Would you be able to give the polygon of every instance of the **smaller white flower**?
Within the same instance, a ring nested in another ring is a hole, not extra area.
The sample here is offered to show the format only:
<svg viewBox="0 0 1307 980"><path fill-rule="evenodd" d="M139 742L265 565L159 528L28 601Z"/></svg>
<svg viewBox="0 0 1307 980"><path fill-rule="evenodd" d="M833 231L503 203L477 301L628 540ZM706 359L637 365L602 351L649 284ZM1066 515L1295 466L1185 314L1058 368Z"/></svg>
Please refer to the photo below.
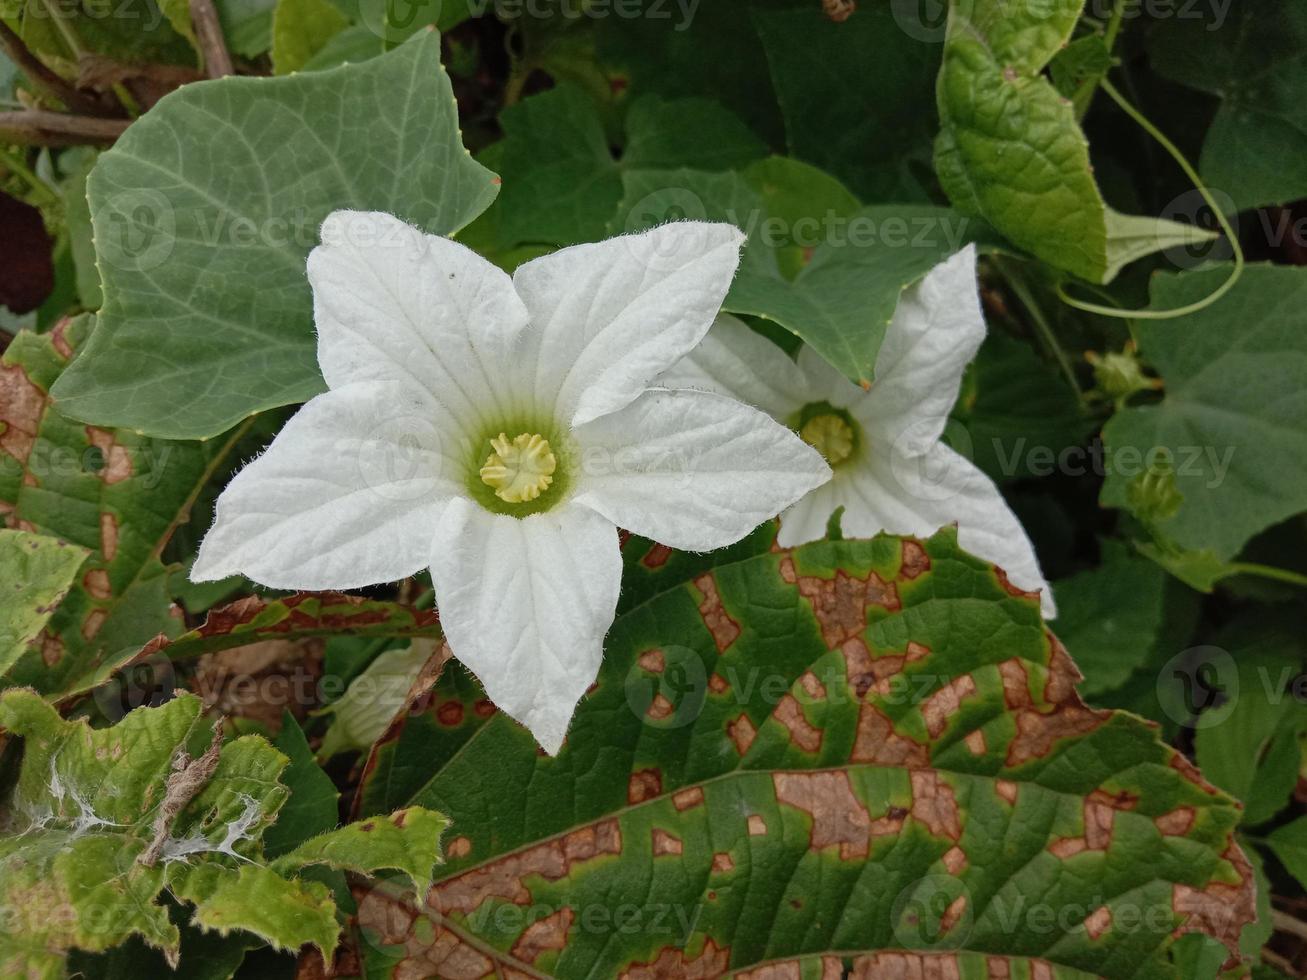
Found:
<svg viewBox="0 0 1307 980"><path fill-rule="evenodd" d="M792 428L822 453L835 471L832 479L783 513L779 541L787 547L824 537L831 514L842 505L842 531L850 537L867 537L882 532L927 536L946 524L956 523L960 547L1001 567L1016 587L1040 592L1043 615L1053 619L1057 610L1029 538L992 481L973 464L940 441L966 369L986 335L975 278L975 249L970 246L939 265L903 294L878 354L874 383L867 392L853 384L808 347L802 348L796 361L734 317L721 315L703 344L664 375L665 383L726 393L757 406Z"/></svg>
<svg viewBox="0 0 1307 980"><path fill-rule="evenodd" d="M462 245L420 232L387 214L341 211L329 216L308 262L321 368L328 390L305 403L260 458L247 465L224 490L190 576L198 582L240 573L265 586L292 589L347 589L398 580L430 567L444 632L454 655L479 676L492 702L527 726L548 753L558 752L576 703L596 676L621 585L618 525L677 549L707 551L731 544L830 477L818 454L763 413L717 394L648 387L706 335L734 274L744 236L731 225L678 221L641 234L567 248L522 265L512 278Z"/></svg>

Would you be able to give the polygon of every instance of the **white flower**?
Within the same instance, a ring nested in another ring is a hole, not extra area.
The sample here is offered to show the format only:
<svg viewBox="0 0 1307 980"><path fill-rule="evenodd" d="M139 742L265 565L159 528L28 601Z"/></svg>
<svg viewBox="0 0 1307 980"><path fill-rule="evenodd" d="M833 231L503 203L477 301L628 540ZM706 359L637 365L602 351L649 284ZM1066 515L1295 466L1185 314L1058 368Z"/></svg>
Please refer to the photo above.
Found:
<svg viewBox="0 0 1307 980"><path fill-rule="evenodd" d="M965 370L986 335L977 295L974 247L970 246L941 264L903 294L878 354L874 383L867 392L854 385L806 346L795 361L735 318L723 315L697 350L664 375L664 383L728 393L758 407L790 426L821 451L833 468L833 479L783 513L779 541L787 547L823 537L832 512L843 505L841 529L852 538L881 533L929 535L945 524L957 523L960 547L1001 567L1016 587L1040 592L1044 616L1055 617L1055 605L1029 538L991 480L973 464L940 441Z"/></svg>
<svg viewBox="0 0 1307 980"><path fill-rule="evenodd" d="M595 678L618 596L621 572L617 525L677 549L709 550L729 545L830 477L819 455L761 412L716 394L648 387L706 335L734 273L743 236L732 226L683 221L642 234L564 249L521 266L512 278L458 243L423 233L384 213L336 212L322 226L322 243L309 257L321 370L329 390L305 403L262 456L244 468L223 491L191 574L197 582L242 573L265 586L295 589L346 589L401 579L429 566L445 633L454 655L477 674L494 703L527 726L548 753L558 752L576 702Z"/></svg>

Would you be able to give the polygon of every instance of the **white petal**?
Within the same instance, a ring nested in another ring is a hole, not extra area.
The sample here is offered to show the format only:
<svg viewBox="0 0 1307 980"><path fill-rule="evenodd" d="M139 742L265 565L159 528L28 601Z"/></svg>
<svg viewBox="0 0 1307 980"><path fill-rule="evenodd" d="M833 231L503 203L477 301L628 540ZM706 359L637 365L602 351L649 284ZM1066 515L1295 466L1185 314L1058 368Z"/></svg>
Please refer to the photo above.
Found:
<svg viewBox="0 0 1307 980"><path fill-rule="evenodd" d="M569 504L522 519L490 513L464 498L448 504L432 549L431 570L443 627L453 654L478 676L492 702L527 727L547 753L558 753L577 702L596 677L602 658L603 639L613 619L620 586L621 562L616 529L607 520L584 508Z"/></svg>
<svg viewBox="0 0 1307 980"><path fill-rule="evenodd" d="M781 421L789 420L807 403L825 398L825 394L810 390L803 373L792 359L778 346L754 331L734 316L721 313L701 343L657 379L658 385L669 388L691 388L709 391L732 397L762 410Z"/></svg>
<svg viewBox="0 0 1307 980"><path fill-rule="evenodd" d="M986 328L980 306L975 268L975 247L970 245L932 269L921 281L903 292L877 357L875 380L870 393L857 407L859 417L899 445L902 452L924 454L940 437L958 395L964 371L984 339Z"/></svg>
<svg viewBox="0 0 1307 980"><path fill-rule="evenodd" d="M789 547L824 536L825 522L836 507L845 506L841 527L846 537L869 537L881 532L928 536L947 524L957 524L959 545L965 550L1002 568L1013 584L1027 591L1040 591L1043 614L1050 619L1057 615L1050 587L1043 576L1031 541L993 482L971 462L940 443L922 456L910 456L890 451L873 452L857 466L839 469L827 488L806 499L782 517L779 544Z"/></svg>
<svg viewBox="0 0 1307 980"><path fill-rule="evenodd" d="M310 253L307 268L313 290L320 367L330 388L362 380L388 380L411 385L458 419L464 427L479 426L485 412L498 406L497 394L505 388L502 366L527 323L527 313L508 276L461 244L424 233L385 213L336 211L322 225L322 243ZM504 405L502 411L511 412L516 406Z"/></svg>
<svg viewBox="0 0 1307 980"><path fill-rule="evenodd" d="M428 563L431 538L446 500L460 488L442 472L451 469L441 450L443 436L431 423L426 405L405 387L385 382L364 382L329 391L310 400L290 419L266 451L237 474L218 498L214 525L204 539L191 572L193 581L209 581L240 573L268 587L294 589L345 589L398 580L416 572Z"/></svg>
<svg viewBox="0 0 1307 980"><path fill-rule="evenodd" d="M848 410L858 418L858 406L867 401L867 392L844 376L811 347L805 344L798 353L797 364L803 375L806 389L814 394L808 401L824 401L835 407Z"/></svg>
<svg viewBox="0 0 1307 980"><path fill-rule="evenodd" d="M556 392L558 417L576 426L628 405L661 373L701 341L717 313L737 267L743 234L727 223L676 222L642 233L566 248L518 267L513 281L531 316L525 357L535 370L533 386L544 398Z"/></svg>
<svg viewBox="0 0 1307 980"><path fill-rule="evenodd" d="M830 470L817 452L768 415L728 398L704 391L653 389L626 408L573 430L581 451L576 502L592 508L616 524L674 548L706 552L733 543L829 478Z"/></svg>

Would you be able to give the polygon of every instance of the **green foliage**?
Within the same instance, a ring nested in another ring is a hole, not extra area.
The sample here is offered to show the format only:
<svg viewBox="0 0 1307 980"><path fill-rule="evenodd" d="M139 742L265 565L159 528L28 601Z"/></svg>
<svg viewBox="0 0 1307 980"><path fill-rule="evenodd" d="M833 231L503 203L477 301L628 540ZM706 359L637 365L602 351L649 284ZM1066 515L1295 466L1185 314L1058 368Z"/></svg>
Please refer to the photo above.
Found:
<svg viewBox="0 0 1307 980"><path fill-rule="evenodd" d="M42 631L52 614L66 595L79 569L89 554L88 550L48 537L24 531L0 530L0 577L6 583L0 607L0 675L6 672Z"/></svg>
<svg viewBox="0 0 1307 980"><path fill-rule="evenodd" d="M1207 309L1181 318L1149 323L1139 329L1141 354L1155 367L1166 388L1161 403L1131 408L1114 416L1103 430L1109 452L1117 462L1104 485L1103 503L1125 506L1130 483L1144 478L1150 466L1165 459L1182 500L1171 516L1156 522L1160 532L1185 550L1210 550L1217 559L1230 560L1253 535L1307 507L1307 354L1307 335L1302 328L1303 296L1307 294L1307 275L1296 269L1254 265L1231 292ZM1159 276L1152 283L1152 306L1158 309L1173 308L1205 297L1229 271L1213 268Z"/></svg>
<svg viewBox="0 0 1307 980"><path fill-rule="evenodd" d="M73 422L51 405L49 391L94 331L94 317L83 317L63 323L48 334L21 333L0 359L9 396L0 408L7 436L0 444L0 497L12 523L77 545L90 555L67 597L51 615L42 640L14 665L6 681L35 688L46 695L62 697L91 689L156 635L177 633L178 623L170 614L166 570L160 558L164 546L231 443L229 437L202 444L154 440L130 431Z"/></svg>
<svg viewBox="0 0 1307 980"><path fill-rule="evenodd" d="M273 16L271 57L275 73L282 76L300 70L318 54L332 38L348 26L349 21L330 0L278 0Z"/></svg>
<svg viewBox="0 0 1307 980"><path fill-rule="evenodd" d="M0 839L0 894L8 913L24 916L21 924L0 934L0 962L6 975L60 977L70 949L100 953L137 935L176 964L181 934L158 899L165 893L195 906L193 923L223 935L237 929L251 932L275 948L294 950L308 942L330 957L339 933L334 899L323 884L295 876L304 865L322 863L368 872L398 866L420 884L440 857L437 843L444 818L418 808L328 832L305 843L270 866L263 863L261 839L288 797L280 778L288 759L261 738L248 736L202 749L209 741L198 698L183 694L161 707L137 709L112 728L92 729L83 722L66 722L33 691L19 689L0 694L0 727L24 739L23 767L8 805L9 836Z"/></svg>
<svg viewBox="0 0 1307 980"><path fill-rule="evenodd" d="M3 976L132 978L269 976L740 977L1274 977L1276 957L1302 958L1296 916L1307 884L1307 711L1302 590L1307 584L1307 363L1301 198L1307 194L1303 10L1289 0L1239 5L773 0L495 0L214 0L237 77L191 83L203 65L186 0L114 3L0 0L5 18L36 58L130 128L113 146L0 146L0 191L38 208L53 245L54 292L31 314L0 313L0 957ZM506 270L560 247L686 218L736 223L748 240L724 307L794 356L805 346L865 388L901 293L962 246L975 243L987 331L943 438L996 482L1034 541L1061 613L1050 625L998 570L959 551L953 538L845 540L837 510L822 542L782 552L772 525L713 555L678 553L632 537L604 663L557 758L544 757L446 647L424 575L357 594L265 592L240 577L196 585L185 578L221 489L321 385L304 259L336 208L381 209L458 240ZM301 702L226 720L221 746L192 690L254 649L283 651L317 683ZM1198 227L1205 204L1103 86L1108 82L1193 158L1257 262L1217 301L1234 249ZM73 110L0 53L0 96L10 110ZM1170 320L1095 316L1069 303L1068 291L1109 309L1194 310ZM0 295L31 252L0 242Z"/></svg>
<svg viewBox="0 0 1307 980"><path fill-rule="evenodd" d="M493 175L472 162L459 141L449 83L439 64L439 36L427 31L383 58L330 71L278 79L228 78L214 84L184 88L169 96L102 157L88 184L104 291L99 330L83 357L62 376L56 394L65 413L174 438L211 437L258 410L303 400L323 388L314 357L311 299L303 265L324 216L340 207L391 211L432 232L451 233L471 221L494 197ZM217 340L222 329L244 338L238 344ZM170 340L160 351L156 331L166 324Z"/></svg>
<svg viewBox="0 0 1307 980"><path fill-rule="evenodd" d="M1221 192L1237 211L1262 205L1286 203L1307 196L1307 90L1304 86L1304 44L1307 40L1307 11L1291 0L1273 0L1256 5L1237 4L1229 9L1229 20L1216 25L1214 13L1173 19L1158 30L1153 54L1157 70L1172 79L1220 98L1220 107L1203 143L1200 167L1204 179Z"/></svg>
<svg viewBox="0 0 1307 980"><path fill-rule="evenodd" d="M1051 0L1046 4L1028 4L1013 12L996 0L951 0L948 32L938 84L938 107L942 127L936 146L936 171L956 209L985 219L1014 243L1055 267L1094 282L1111 282L1123 266L1154 251L1204 240L1205 232L1178 223L1119 214L1104 203L1090 166L1087 142L1076 120L1074 107L1041 73L1055 53L1067 42L1083 7L1083 0Z"/></svg>
<svg viewBox="0 0 1307 980"><path fill-rule="evenodd" d="M1074 692L1072 663L1040 622L1037 601L1011 595L991 567L960 552L950 531L925 542L887 537L773 551L765 534L727 554L662 562L661 550L633 539L626 551L631 594L610 633L604 664L556 760L540 755L526 732L502 714L467 728L477 693L456 702L441 688L431 707L436 726L408 726L390 738L419 741L436 756L410 800L450 814L449 863L439 870L425 913L381 892L360 901L361 928L387 935L366 949L396 975L415 967L403 948L420 936L429 969L473 956L486 972L530 966L549 975L616 974L656 964L673 975L739 970L766 961L812 970L827 962L887 970L892 956L1009 956L1016 972L1042 960L1063 976L1170 976L1171 931L1186 921L1175 896L1210 889L1232 903L1218 935L1232 946L1252 912L1251 870L1229 843L1239 813L1230 799L1204 783L1136 717L1086 708ZM667 928L620 928L600 914L624 906L667 915ZM1072 921L1041 936L1020 897L1052 909L1079 908ZM1152 929L1098 928L1098 922L1148 909L1155 915ZM533 913L516 906L528 887ZM411 921L405 935L385 926Z"/></svg>

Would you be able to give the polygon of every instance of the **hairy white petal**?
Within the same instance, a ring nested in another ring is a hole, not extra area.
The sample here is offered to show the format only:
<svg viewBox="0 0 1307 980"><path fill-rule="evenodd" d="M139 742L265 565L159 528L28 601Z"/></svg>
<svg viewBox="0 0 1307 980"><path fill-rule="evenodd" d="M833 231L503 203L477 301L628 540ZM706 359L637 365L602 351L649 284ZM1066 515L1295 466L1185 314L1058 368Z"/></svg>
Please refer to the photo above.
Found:
<svg viewBox="0 0 1307 980"><path fill-rule="evenodd" d="M702 390L652 390L647 392L626 408L580 427L573 433L582 450L576 502L594 509L619 525L675 548L706 551L732 544L830 477L830 470L820 456L788 429L761 412L725 397Z"/></svg>
<svg viewBox="0 0 1307 980"><path fill-rule="evenodd" d="M576 426L624 407L703 338L719 309L737 266L744 235L730 224L676 221L644 233L566 248L519 266L512 280L532 319L524 347L524 362L533 374L532 385L543 399L555 392L558 417Z"/></svg>
<svg viewBox="0 0 1307 980"><path fill-rule="evenodd" d="M938 442L927 453L915 456L898 453L889 447L874 451L857 466L839 470L822 497L809 498L783 517L779 539L786 548L824 536L825 522L836 507L844 506L841 528L847 537L869 537L880 532L928 536L947 524L957 524L959 545L965 550L1004 569L1013 584L1028 591L1041 591L1041 605L1045 616L1051 619L1057 614L1051 590L1043 575L1031 541L993 482L971 462Z"/></svg>
<svg viewBox="0 0 1307 980"><path fill-rule="evenodd" d="M469 501L458 498L446 508L432 552L431 567L442 623L452 654L477 675L493 703L526 726L547 753L558 753L577 702L597 675L602 658L603 639L613 619L620 586L621 561L616 530L610 522L584 507L568 504L522 519L488 513Z"/></svg>
<svg viewBox="0 0 1307 980"><path fill-rule="evenodd" d="M970 245L932 269L920 282L904 291L877 357L875 380L870 393L855 409L863 422L908 454L924 454L938 441L958 396L964 372L985 337L986 329L980 305L975 270L975 247Z"/></svg>
<svg viewBox="0 0 1307 980"><path fill-rule="evenodd" d="M204 540L190 574L193 581L216 580L239 572L268 587L297 589L345 589L391 581L411 575L427 564L431 542L444 502L460 488L448 474L454 464L442 454L446 435L432 425L422 404L405 388L381 381L349 385L313 398L289 421L265 453L241 470L217 500L215 523Z"/></svg>
<svg viewBox="0 0 1307 980"><path fill-rule="evenodd" d="M814 390L794 361L780 348L731 315L723 314L718 316L707 336L687 355L660 376L657 383L668 388L693 388L730 396L764 411L779 420L787 420L809 402L826 398Z"/></svg>
<svg viewBox="0 0 1307 980"><path fill-rule="evenodd" d="M336 211L323 222L321 243L308 257L308 276L313 289L319 363L329 388L360 381L387 380L409 385L468 427L479 426L488 411L515 409L505 401L504 366L527 323L527 313L506 274L461 244L423 232L381 212Z"/></svg>

